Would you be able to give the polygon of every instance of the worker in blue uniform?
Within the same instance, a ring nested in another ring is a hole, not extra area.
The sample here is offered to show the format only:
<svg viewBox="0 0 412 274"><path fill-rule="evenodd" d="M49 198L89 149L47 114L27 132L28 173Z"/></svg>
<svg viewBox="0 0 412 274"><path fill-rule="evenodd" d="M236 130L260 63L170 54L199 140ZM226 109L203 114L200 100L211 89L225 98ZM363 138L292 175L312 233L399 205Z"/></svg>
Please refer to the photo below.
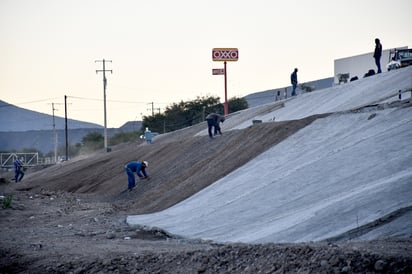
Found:
<svg viewBox="0 0 412 274"><path fill-rule="evenodd" d="M17 158L16 159L14 162L15 180L16 183L21 181L24 176L24 169L22 160L21 160Z"/></svg>
<svg viewBox="0 0 412 274"><path fill-rule="evenodd" d="M222 134L220 126L220 121L222 124L225 120L225 117L222 115L215 113L211 113L206 117L208 128L208 133L210 138L213 138L212 129L213 127L214 129L214 135L217 135L218 132L221 136Z"/></svg>
<svg viewBox="0 0 412 274"><path fill-rule="evenodd" d="M125 165L125 170L128 176L128 190L132 190L136 186L135 177L134 173L136 173L139 178L142 179L149 179L149 177L147 173L146 174L146 169L148 166L148 162L146 161L138 162L140 161L132 161Z"/></svg>

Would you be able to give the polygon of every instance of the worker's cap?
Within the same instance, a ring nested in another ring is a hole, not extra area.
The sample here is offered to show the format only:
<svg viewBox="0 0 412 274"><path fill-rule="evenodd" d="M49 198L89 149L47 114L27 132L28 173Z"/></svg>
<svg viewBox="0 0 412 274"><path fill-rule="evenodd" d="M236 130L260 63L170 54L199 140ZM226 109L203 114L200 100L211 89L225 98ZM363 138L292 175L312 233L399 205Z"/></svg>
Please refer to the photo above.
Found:
<svg viewBox="0 0 412 274"><path fill-rule="evenodd" d="M148 166L148 162L147 161L143 161L143 163L147 168Z"/></svg>

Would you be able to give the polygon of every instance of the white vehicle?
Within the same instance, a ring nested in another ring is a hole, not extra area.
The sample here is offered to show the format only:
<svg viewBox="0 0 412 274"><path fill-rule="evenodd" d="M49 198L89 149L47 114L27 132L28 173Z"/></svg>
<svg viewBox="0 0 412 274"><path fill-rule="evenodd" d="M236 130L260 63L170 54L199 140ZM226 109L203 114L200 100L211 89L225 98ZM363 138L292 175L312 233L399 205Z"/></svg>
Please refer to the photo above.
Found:
<svg viewBox="0 0 412 274"><path fill-rule="evenodd" d="M395 49L390 51L389 58L390 62L387 65L387 70L389 71L394 69L398 69L402 67L406 67L407 66L412 65L412 49Z"/></svg>

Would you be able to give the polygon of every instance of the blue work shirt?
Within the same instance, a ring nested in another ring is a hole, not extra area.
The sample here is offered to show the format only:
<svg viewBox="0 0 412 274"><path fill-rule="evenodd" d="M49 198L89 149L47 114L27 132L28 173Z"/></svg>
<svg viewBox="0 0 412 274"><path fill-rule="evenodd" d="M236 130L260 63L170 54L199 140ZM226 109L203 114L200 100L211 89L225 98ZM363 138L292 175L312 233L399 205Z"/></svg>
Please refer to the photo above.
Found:
<svg viewBox="0 0 412 274"><path fill-rule="evenodd" d="M23 166L23 163L18 159L17 158L14 162L14 167L15 171L20 171Z"/></svg>
<svg viewBox="0 0 412 274"><path fill-rule="evenodd" d="M140 178L145 177L147 177L147 175L145 171L146 170L142 168L142 164L143 163L135 161L137 162L132 162L128 163L125 167L133 172L137 172L136 173Z"/></svg>

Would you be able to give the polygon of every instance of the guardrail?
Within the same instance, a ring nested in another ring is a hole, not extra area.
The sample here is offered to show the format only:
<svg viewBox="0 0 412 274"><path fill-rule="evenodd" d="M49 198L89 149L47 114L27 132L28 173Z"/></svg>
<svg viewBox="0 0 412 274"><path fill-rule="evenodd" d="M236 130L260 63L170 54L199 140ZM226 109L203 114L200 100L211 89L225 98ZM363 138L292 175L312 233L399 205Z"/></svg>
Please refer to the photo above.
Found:
<svg viewBox="0 0 412 274"><path fill-rule="evenodd" d="M3 168L10 168L14 166L13 162L17 159L23 159L22 161L24 166L29 166L27 167L39 165L39 157L38 153L0 153L0 166Z"/></svg>

